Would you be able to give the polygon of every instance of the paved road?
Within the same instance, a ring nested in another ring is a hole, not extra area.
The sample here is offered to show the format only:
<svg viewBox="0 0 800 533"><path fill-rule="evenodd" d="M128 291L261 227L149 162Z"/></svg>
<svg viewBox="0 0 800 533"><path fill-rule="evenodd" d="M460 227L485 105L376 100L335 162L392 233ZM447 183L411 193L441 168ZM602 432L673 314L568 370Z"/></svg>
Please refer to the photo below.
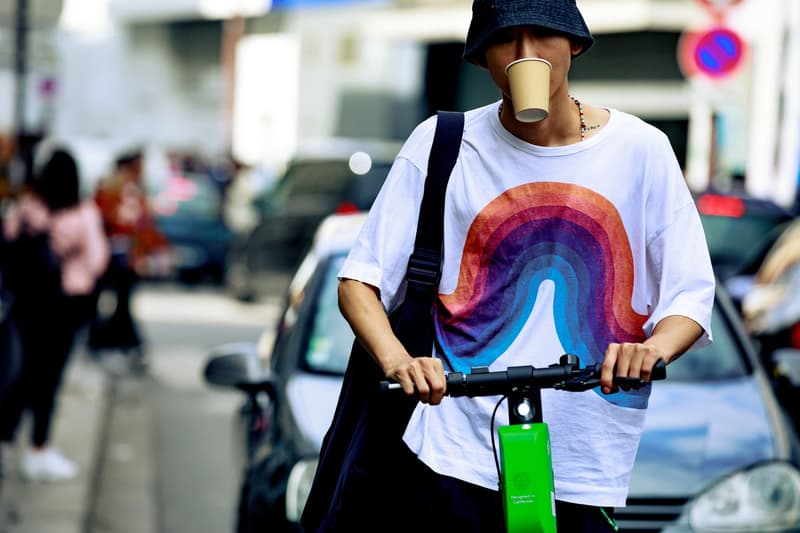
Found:
<svg viewBox="0 0 800 533"><path fill-rule="evenodd" d="M233 440L234 415L242 398L237 393L208 387L202 380L202 371L208 354L213 347L223 343L257 339L262 332L271 328L278 311L276 302L243 304L212 288L191 288L159 285L143 288L136 297L135 306L152 354L151 372L144 378L122 375L110 381L111 410L105 437L105 452L94 488L97 497L89 514L91 526L86 533L224 533L233 530L238 477Z"/></svg>

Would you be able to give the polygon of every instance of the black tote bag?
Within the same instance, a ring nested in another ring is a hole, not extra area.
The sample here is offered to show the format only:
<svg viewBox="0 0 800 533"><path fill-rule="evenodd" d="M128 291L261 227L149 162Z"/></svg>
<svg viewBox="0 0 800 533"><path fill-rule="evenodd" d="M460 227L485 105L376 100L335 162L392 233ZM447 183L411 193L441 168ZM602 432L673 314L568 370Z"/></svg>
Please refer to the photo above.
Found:
<svg viewBox="0 0 800 533"><path fill-rule="evenodd" d="M390 517L396 496L411 488L393 485L392 458L403 452L402 435L417 401L405 395L380 394L378 384L385 376L357 339L353 345L333 419L323 441L315 478L300 522L307 533L318 532L351 531L358 525L360 530L387 530L387 524L371 524L369 517ZM406 297L402 305L389 316L392 329L411 355L430 355L434 338L432 308L438 285L443 235L444 198L447 182L458 155L464 124L463 112L439 112L420 212L414 251L409 261Z"/></svg>

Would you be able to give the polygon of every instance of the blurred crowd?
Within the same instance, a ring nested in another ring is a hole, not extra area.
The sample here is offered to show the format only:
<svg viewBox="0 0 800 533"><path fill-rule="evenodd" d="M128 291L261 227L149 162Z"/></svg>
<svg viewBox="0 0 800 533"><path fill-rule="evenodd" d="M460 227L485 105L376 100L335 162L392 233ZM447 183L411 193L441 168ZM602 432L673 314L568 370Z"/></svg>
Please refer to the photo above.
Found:
<svg viewBox="0 0 800 533"><path fill-rule="evenodd" d="M77 466L51 443L51 431L61 381L78 333L94 316L94 296L98 281L109 268L110 248L101 212L94 200L82 196L78 166L68 150L43 142L22 165L26 171L20 184L9 191L3 203L0 262L5 309L3 332L4 386L0 394L0 440L3 450L16 442L17 432L24 416L31 415L30 435L26 436L19 467L21 474L29 479L69 479L77 474Z"/></svg>
<svg viewBox="0 0 800 533"><path fill-rule="evenodd" d="M160 227L154 201L158 198L149 192L145 172L145 151L135 146L115 154L111 170L99 179L89 182L82 175L79 158L66 145L44 138L26 144L8 136L0 136L0 465L12 446L17 446L18 469L24 478L40 480L65 480L77 476L77 467L51 440L51 428L58 404L59 388L73 352L81 342L93 358L100 360L110 353L123 360L126 371L138 373L147 371L147 346L131 308L133 294L140 280L171 276L175 263L174 245ZM223 200L238 168L230 159L226 165L206 166L198 157L170 154L169 171L172 178L192 173L208 177L209 183L219 194L218 217L223 218ZM30 428L29 434L18 435L23 427ZM28 416L31 424L22 426Z"/></svg>

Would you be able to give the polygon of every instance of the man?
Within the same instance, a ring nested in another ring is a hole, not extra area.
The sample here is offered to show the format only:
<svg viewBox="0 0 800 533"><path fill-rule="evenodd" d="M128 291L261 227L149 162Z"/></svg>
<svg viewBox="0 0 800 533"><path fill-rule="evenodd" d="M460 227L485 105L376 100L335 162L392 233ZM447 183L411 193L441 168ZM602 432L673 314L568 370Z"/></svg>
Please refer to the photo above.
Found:
<svg viewBox="0 0 800 533"><path fill-rule="evenodd" d="M388 378L398 381L409 395L417 391L421 400L403 434L409 456L395 459L397 475L416 480L416 487L394 519L418 530L503 531L503 520L489 424L497 398L445 398L445 371L465 371L480 364L497 370L516 365L548 366L565 353L578 354L583 364L603 363L601 389L582 393L543 391L543 413L551 434L559 531L613 531L613 507L625 505L629 479L644 421L650 388L619 392L612 384L613 376L648 377L658 359L671 363L688 349L709 343L714 280L700 220L666 135L636 118L616 110L588 105L569 95L567 75L572 61L594 42L574 0L475 0L463 57L487 71L501 92L501 101L467 112L459 159L449 181L445 202L443 270L434 313L436 346L433 354L409 354L393 334L385 314L403 300L406 266L411 252L435 120L430 118L416 128L401 151L340 274L340 307L355 333ZM537 123L517 121L505 66L527 56L550 62L549 115Z"/></svg>

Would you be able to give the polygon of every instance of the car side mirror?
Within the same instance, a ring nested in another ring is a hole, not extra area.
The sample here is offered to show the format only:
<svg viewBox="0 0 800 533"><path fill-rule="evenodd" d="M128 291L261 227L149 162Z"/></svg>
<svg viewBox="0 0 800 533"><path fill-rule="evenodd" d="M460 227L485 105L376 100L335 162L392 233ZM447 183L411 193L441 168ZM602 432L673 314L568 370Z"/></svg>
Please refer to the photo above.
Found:
<svg viewBox="0 0 800 533"><path fill-rule="evenodd" d="M781 348L774 351L771 355L771 360L774 374L785 379L790 384L796 388L800 388L800 350L792 348Z"/></svg>
<svg viewBox="0 0 800 533"><path fill-rule="evenodd" d="M222 345L214 349L209 356L204 371L204 378L207 383L218 386L237 389L247 393L252 394L263 391L274 397L277 385L269 370L264 367L258 355L257 344L243 342Z"/></svg>

